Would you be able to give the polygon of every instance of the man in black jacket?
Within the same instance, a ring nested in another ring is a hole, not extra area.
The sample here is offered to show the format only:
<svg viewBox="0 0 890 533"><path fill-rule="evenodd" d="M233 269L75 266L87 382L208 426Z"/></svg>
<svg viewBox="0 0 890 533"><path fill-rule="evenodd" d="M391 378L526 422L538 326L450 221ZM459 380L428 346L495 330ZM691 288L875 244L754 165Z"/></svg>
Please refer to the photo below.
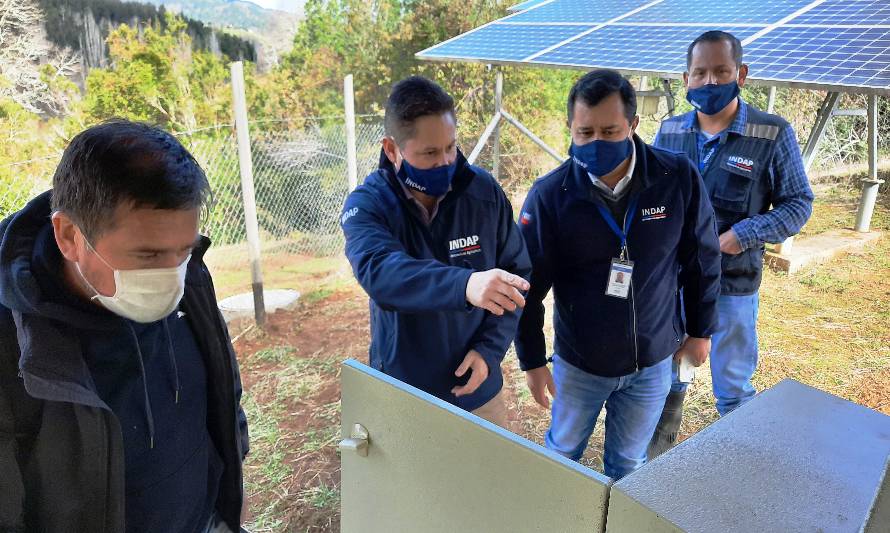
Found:
<svg viewBox="0 0 890 533"><path fill-rule="evenodd" d="M636 95L630 83L614 70L595 70L579 78L569 94L567 110L572 139L570 159L534 183L520 215L520 225L532 263L531 288L516 340L517 354L535 400L544 407L549 407L547 392L554 395L551 426L544 439L547 447L576 461L581 458L602 409L606 407L604 457L604 472L618 480L646 463L646 451L670 388L672 357L699 366L706 360L716 322L716 301L719 293L720 257L713 210L700 176L685 156L650 147L637 136ZM544 298L552 288L554 295L555 352L552 372L548 369L544 331ZM685 329L680 321L679 288L684 290Z"/></svg>
<svg viewBox="0 0 890 533"><path fill-rule="evenodd" d="M214 532L239 531L242 503L242 462L249 448L246 421L240 406L241 387L235 354L217 306L211 279L202 257L210 242L198 234L199 215L210 193L206 177L194 159L172 135L150 126L117 120L87 129L72 140L56 170L52 190L33 199L25 208L0 223L0 472L0 530L119 532L123 531Z"/></svg>

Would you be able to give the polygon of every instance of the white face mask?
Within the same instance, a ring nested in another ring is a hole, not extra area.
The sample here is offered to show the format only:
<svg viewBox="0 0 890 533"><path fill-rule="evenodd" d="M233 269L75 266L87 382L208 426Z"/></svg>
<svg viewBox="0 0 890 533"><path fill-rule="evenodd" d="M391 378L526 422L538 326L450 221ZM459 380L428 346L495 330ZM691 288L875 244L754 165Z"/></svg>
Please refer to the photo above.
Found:
<svg viewBox="0 0 890 533"><path fill-rule="evenodd" d="M135 322L150 323L163 319L176 309L183 295L186 272L191 254L178 267L166 268L124 270L115 269L84 239L87 246L104 264L113 271L116 289L113 296L102 296L85 277L78 262L75 266L82 279L95 294L91 299L97 301L111 312Z"/></svg>

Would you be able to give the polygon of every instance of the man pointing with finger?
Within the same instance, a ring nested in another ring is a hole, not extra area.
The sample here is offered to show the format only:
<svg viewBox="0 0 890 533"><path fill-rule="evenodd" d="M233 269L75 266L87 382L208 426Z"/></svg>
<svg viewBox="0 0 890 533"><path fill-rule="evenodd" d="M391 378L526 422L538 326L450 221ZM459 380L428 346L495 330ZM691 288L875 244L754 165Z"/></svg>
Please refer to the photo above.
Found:
<svg viewBox="0 0 890 533"><path fill-rule="evenodd" d="M454 101L441 87L426 78L414 76L395 84L385 106L385 133L379 167L347 198L340 222L346 237L346 254L358 281L370 297L371 331L370 363L374 368L502 426L506 426L506 408L501 391L503 382L500 364L514 337L524 300L522 292L529 289L530 264L523 240L513 220L512 207L497 182L485 171L469 164L457 148Z"/></svg>
<svg viewBox="0 0 890 533"><path fill-rule="evenodd" d="M569 94L567 111L572 141L569 160L533 184L520 215L520 225L533 265L530 291L516 341L517 352L533 396L540 405L548 407L547 391L554 396L551 426L545 437L547 447L574 460L581 459L602 408L606 406L604 472L617 480L646 463L646 448L654 431L671 384L671 357L678 353L700 366L708 355L711 334L716 325L716 300L719 292L720 256L713 211L699 173L684 156L649 147L634 133L639 121L633 87L615 71L597 70L580 78ZM552 287L554 294L554 327L556 335L553 376L547 366L543 299ZM678 279L684 290L687 340L682 339Z"/></svg>

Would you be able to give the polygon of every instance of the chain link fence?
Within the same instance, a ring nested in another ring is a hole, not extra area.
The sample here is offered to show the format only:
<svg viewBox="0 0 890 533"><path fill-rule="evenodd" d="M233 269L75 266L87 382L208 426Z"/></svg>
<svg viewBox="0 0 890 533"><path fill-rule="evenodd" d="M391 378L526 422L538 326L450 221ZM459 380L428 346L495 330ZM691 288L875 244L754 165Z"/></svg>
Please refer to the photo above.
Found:
<svg viewBox="0 0 890 533"><path fill-rule="evenodd" d="M286 121L259 121L250 124L256 203L262 248L265 253L282 253L305 256L329 256L342 252L343 238L338 222L341 209L348 191L347 144L344 117L312 117ZM246 234L237 145L234 126L225 125L176 134L180 141L193 154L207 174L213 193L213 201L203 219L202 231L214 241L213 253L219 263L237 263L246 259ZM33 197L51 187L51 177L61 153L11 165L3 171L13 176L12 185L0 193L0 220L20 209ZM359 180L377 167L384 120L377 114L356 116L356 149Z"/></svg>
<svg viewBox="0 0 890 533"><path fill-rule="evenodd" d="M296 256L334 256L343 250L343 238L338 223L339 214L348 191L346 130L344 116L312 117L292 120L251 122L250 129L258 219L263 253ZM205 215L202 230L215 242L212 252L215 264L235 267L247 263L246 235L237 146L234 129L230 124L178 134L178 138L193 153L208 175L213 191L213 204ZM23 207L29 199L50 188L52 175L61 153L0 167L0 182L7 183L0 192L0 219ZM505 125L501 157L502 181L518 205L531 181L555 163L532 143ZM866 162L866 117L835 117L822 142L813 171ZM356 116L356 148L359 180L377 167L384 120L379 115ZM790 119L803 143L814 121L820 102L819 98L805 98L805 91L781 91L775 112ZM881 158L890 157L890 99L880 98L879 144ZM865 96L843 95L839 108L865 108ZM468 154L478 133L461 131L462 148ZM640 128L645 138L654 133L658 117L648 117ZM489 145L476 163L485 168L491 168L491 150ZM554 117L554 124L562 124L562 117ZM751 102L759 107L765 107L765 102Z"/></svg>
<svg viewBox="0 0 890 533"><path fill-rule="evenodd" d="M318 256L335 254L342 250L343 241L338 222L340 211L348 191L346 126L342 117L302 119L298 121L268 121L250 124L250 133L257 215L263 247L278 249L292 254ZM212 130L183 134L178 137L195 156L210 178L214 199L203 229L219 246L242 244L246 236L237 147L234 128L227 126ZM356 117L356 150L359 176L364 176L376 167L380 140L383 134L382 117L374 115Z"/></svg>

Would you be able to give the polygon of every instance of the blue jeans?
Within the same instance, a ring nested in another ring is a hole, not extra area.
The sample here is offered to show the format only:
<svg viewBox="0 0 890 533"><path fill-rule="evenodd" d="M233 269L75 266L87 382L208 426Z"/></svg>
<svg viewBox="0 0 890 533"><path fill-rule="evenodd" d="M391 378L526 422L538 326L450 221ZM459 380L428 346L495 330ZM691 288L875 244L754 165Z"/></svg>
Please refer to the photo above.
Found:
<svg viewBox="0 0 890 533"><path fill-rule="evenodd" d="M758 344L756 328L759 305L759 294L755 293L751 295L735 296L721 295L718 300L718 328L712 338L712 347L710 358L713 388L717 410L722 417L753 397L756 392L751 380L758 364ZM672 391L684 391L688 384L678 382L676 373L673 377Z"/></svg>
<svg viewBox="0 0 890 533"><path fill-rule="evenodd" d="M622 377L602 377L593 375L577 368L554 356L553 369L556 391L552 407L552 422L545 438L546 447L577 462L582 456L602 408L606 407L604 455L604 473L614 479L619 479L645 464L647 456L647 446L654 432L671 385L671 356L653 366Z"/></svg>

